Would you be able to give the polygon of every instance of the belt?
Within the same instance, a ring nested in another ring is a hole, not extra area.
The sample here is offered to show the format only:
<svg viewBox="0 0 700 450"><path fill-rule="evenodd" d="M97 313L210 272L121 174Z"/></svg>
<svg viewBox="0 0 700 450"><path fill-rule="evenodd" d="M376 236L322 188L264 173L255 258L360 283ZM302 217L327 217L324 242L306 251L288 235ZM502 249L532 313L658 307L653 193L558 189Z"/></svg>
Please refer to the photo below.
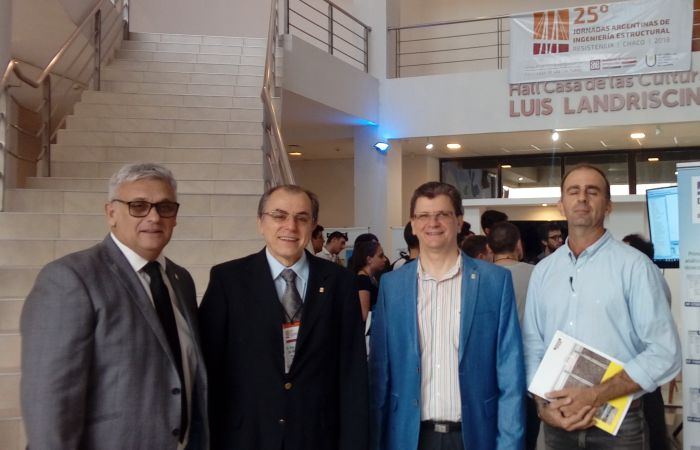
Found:
<svg viewBox="0 0 700 450"><path fill-rule="evenodd" d="M426 421L421 421L421 430L427 431L431 431L439 433L461 432L461 422L448 422Z"/></svg>

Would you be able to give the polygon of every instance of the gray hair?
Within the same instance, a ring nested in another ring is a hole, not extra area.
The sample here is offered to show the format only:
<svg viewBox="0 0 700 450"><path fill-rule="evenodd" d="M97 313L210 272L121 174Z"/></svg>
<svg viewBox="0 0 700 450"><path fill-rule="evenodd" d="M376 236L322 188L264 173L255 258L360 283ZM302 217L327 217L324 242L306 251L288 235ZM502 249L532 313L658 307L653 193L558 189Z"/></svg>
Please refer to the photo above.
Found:
<svg viewBox="0 0 700 450"><path fill-rule="evenodd" d="M268 189L261 197L258 204L257 217L262 218L267 201L274 192L281 190L294 194L305 194L310 200L312 209L311 214L313 223L317 223L319 212L319 201L316 194L297 185L291 185L281 185Z"/></svg>
<svg viewBox="0 0 700 450"><path fill-rule="evenodd" d="M133 163L124 166L111 176L108 186L108 200L114 200L116 191L120 185L126 182L132 182L144 179L154 179L163 181L169 185L175 194L177 194L177 183L171 171L163 166L153 163Z"/></svg>

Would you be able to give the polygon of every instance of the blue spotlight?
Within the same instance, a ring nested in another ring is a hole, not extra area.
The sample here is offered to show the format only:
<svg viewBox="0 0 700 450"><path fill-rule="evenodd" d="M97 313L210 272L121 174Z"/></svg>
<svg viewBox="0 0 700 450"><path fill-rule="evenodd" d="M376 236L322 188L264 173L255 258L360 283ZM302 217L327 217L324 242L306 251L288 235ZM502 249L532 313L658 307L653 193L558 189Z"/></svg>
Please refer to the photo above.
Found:
<svg viewBox="0 0 700 450"><path fill-rule="evenodd" d="M381 153L385 153L387 152L389 148L389 144L386 142L380 141L376 143L373 146L374 149Z"/></svg>

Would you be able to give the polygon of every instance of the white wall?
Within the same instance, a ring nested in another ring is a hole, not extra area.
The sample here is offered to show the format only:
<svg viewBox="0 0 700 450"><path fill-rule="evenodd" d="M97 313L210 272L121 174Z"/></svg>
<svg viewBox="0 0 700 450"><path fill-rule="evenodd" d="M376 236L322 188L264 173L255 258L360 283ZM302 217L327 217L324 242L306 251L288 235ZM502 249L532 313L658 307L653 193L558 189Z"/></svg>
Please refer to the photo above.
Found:
<svg viewBox="0 0 700 450"><path fill-rule="evenodd" d="M11 24L12 10L12 0L0 0L0 78L4 73L5 69L10 59L11 38L12 28Z"/></svg>
<svg viewBox="0 0 700 450"><path fill-rule="evenodd" d="M353 186L354 172L352 159L326 159L328 160L291 161L292 168L296 183L310 190L318 195L320 204L320 212L319 223L327 228L340 227L352 227L354 222L354 193Z"/></svg>
<svg viewBox="0 0 700 450"><path fill-rule="evenodd" d="M377 79L356 68L352 67L335 57L295 36L285 36L283 66L282 87L297 94L353 116L369 121L375 122L379 121L379 83Z"/></svg>
<svg viewBox="0 0 700 450"><path fill-rule="evenodd" d="M554 128L577 128L651 123L658 124L700 120L700 106L693 104L682 106L627 110L627 105L620 111L602 112L577 111L578 104L584 97L591 101L594 95L600 96L618 94L625 98L629 93L641 95L657 89L661 92L678 91L688 88L696 92L700 89L700 74L696 69L683 74L694 81L688 83L670 82L660 85L643 86L653 80L649 74L630 77L632 86L628 88L612 88L610 78L584 80L582 92L560 93L544 93L545 88L556 88L556 83L538 84L541 94L528 94L523 90L533 85L509 85L507 70L486 71L383 80L380 87L380 125L391 138L519 131L528 130L546 130ZM520 102L541 102L546 99L551 102L552 110L548 115L543 108L539 115L524 116ZM693 67L700 67L700 52L693 54ZM670 99L678 99L678 94L673 94Z"/></svg>
<svg viewBox="0 0 700 450"><path fill-rule="evenodd" d="M400 201L402 210L401 215L401 223L404 224L409 221L410 205L410 199L415 189L422 184L429 181L439 181L439 162L438 158L427 156L410 154L403 157L402 190L402 196ZM400 224L391 224L397 226Z"/></svg>
<svg viewBox="0 0 700 450"><path fill-rule="evenodd" d="M270 0L138 0L131 2L130 25L131 31L146 32L227 36L267 37L270 12Z"/></svg>

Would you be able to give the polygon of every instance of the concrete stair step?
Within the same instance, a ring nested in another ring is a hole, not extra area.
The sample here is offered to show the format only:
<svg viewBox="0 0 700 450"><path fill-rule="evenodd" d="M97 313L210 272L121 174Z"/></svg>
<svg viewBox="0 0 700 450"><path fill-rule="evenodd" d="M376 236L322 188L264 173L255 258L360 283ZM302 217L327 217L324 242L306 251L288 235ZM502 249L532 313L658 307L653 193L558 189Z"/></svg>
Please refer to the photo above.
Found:
<svg viewBox="0 0 700 450"><path fill-rule="evenodd" d="M263 113L261 108L216 108L173 106L147 106L120 104L103 104L79 102L74 107L75 117L85 117L94 118L103 117L108 118L161 119L196 120L237 121L262 122Z"/></svg>
<svg viewBox="0 0 700 450"><path fill-rule="evenodd" d="M215 36L154 33L131 32L128 41L123 42L149 42L172 43L218 45L244 46L249 47L266 47L266 38Z"/></svg>
<svg viewBox="0 0 700 450"><path fill-rule="evenodd" d="M165 94L132 94L88 90L83 92L81 100L86 103L151 106L173 106L196 107L221 108L247 108L262 109L262 102L259 95L246 97L216 96L205 95Z"/></svg>
<svg viewBox="0 0 700 450"><path fill-rule="evenodd" d="M129 162L159 162L167 165L171 163L250 163L261 164L263 160L262 151L258 148L247 149L243 148L183 148L161 147L118 147L114 146L96 147L85 145L62 145L56 144L51 147L51 156L52 162L65 162L69 161L84 162L100 162L109 161L123 164Z"/></svg>
<svg viewBox="0 0 700 450"><path fill-rule="evenodd" d="M260 76L264 76L264 66L247 64L221 64L201 62L190 63L186 62L148 61L126 60L114 60L106 67L110 69L122 70L145 71L163 73L174 72L212 74L245 75Z"/></svg>
<svg viewBox="0 0 700 450"><path fill-rule="evenodd" d="M2 293L3 299L11 301L14 298L25 298L33 285L40 268L39 266L13 266L6 265L0 267L0 284L2 287ZM12 308L12 306L7 306L7 308Z"/></svg>
<svg viewBox="0 0 700 450"><path fill-rule="evenodd" d="M90 214L62 213L42 213L2 212L0 216L0 239L38 239L42 240L53 239L101 239L110 231L104 215L100 213ZM215 216L189 215L186 202L181 204L174 233L174 237L178 239L214 239L218 240L229 239L259 239L255 214L251 210L250 215L234 216ZM2 316L0 312L0 329L2 329Z"/></svg>
<svg viewBox="0 0 700 450"><path fill-rule="evenodd" d="M20 397L19 393L20 381L20 374L19 369L13 368L14 369L0 371L0 410L20 410Z"/></svg>
<svg viewBox="0 0 700 450"><path fill-rule="evenodd" d="M264 187L262 179L250 179L248 180L178 180L178 192L185 194L263 194ZM103 178L70 178L48 177L29 177L26 181L27 187L31 188L55 190L69 190L93 192L106 192L105 187L107 184L107 180Z"/></svg>
<svg viewBox="0 0 700 450"><path fill-rule="evenodd" d="M21 350L20 343L21 341L19 331L15 330L16 331L0 332L0 372L16 371L19 366L20 368L20 356Z"/></svg>
<svg viewBox="0 0 700 450"><path fill-rule="evenodd" d="M256 177L262 177L262 164L208 163L180 163L174 162L167 165L177 180L225 180L229 181L241 179L246 180ZM97 177L107 179L122 167L125 163L108 161L94 162L55 162L52 166L52 173L53 177L82 178L92 178Z"/></svg>
<svg viewBox="0 0 700 450"><path fill-rule="evenodd" d="M19 410L11 409L13 410L0 410L0 433L2 450L25 450L27 446L25 435L21 419L21 414Z"/></svg>
<svg viewBox="0 0 700 450"><path fill-rule="evenodd" d="M0 300L0 332L19 331L19 321L24 298L8 298L2 297ZM6 295L4 292L0 295ZM1 404L0 408L2 408Z"/></svg>
<svg viewBox="0 0 700 450"><path fill-rule="evenodd" d="M225 240L203 239L185 239L173 238L164 251L165 255L184 266L194 265L211 266L218 263L235 258L239 258L260 250L265 245L261 239L229 239ZM42 266L56 259L73 252L85 249L101 241L103 237L97 239L65 239L61 240L23 239L0 239L3 251L0 255L0 264L14 266ZM0 343L0 356L4 353ZM0 361L0 369L5 368Z"/></svg>
<svg viewBox="0 0 700 450"><path fill-rule="evenodd" d="M262 132L262 123L247 121L226 121L183 119L160 119L126 118L67 116L66 127L71 130L129 132L168 132L203 133L243 133L254 134Z"/></svg>
<svg viewBox="0 0 700 450"><path fill-rule="evenodd" d="M167 82L155 83L119 81L102 81L102 89L109 92L145 94L165 94L188 95L229 96L253 96L260 94L261 86L256 85L248 86L226 85L169 83Z"/></svg>
<svg viewBox="0 0 700 450"><path fill-rule="evenodd" d="M15 212L60 213L102 213L108 192L105 180L101 190L90 192L70 190L20 189L11 189L6 191L6 202L7 210ZM259 199L259 193L251 194L187 194L178 189L178 200L181 204L186 205L189 214L217 215L229 215L245 213L255 213ZM4 284L0 283L4 288Z"/></svg>
<svg viewBox="0 0 700 450"><path fill-rule="evenodd" d="M141 83L176 83L191 84L252 86L262 87L263 79L263 75L252 75L214 74L182 71L175 71L171 72L123 69L108 66L101 71L101 81L108 81L132 82Z"/></svg>
<svg viewBox="0 0 700 450"><path fill-rule="evenodd" d="M89 131L65 129L59 130L56 143L64 145L80 145L140 147L179 147L196 148L200 147L211 148L253 148L261 146L262 142L262 126L258 133L208 133L166 132L135 132Z"/></svg>
<svg viewBox="0 0 700 450"><path fill-rule="evenodd" d="M124 60L141 61L176 62L198 63L246 65L251 65L264 66L265 60L264 50L255 53L262 53L259 55L254 55L239 54L241 55L206 53L176 52L149 51L121 49L116 51L116 59Z"/></svg>

